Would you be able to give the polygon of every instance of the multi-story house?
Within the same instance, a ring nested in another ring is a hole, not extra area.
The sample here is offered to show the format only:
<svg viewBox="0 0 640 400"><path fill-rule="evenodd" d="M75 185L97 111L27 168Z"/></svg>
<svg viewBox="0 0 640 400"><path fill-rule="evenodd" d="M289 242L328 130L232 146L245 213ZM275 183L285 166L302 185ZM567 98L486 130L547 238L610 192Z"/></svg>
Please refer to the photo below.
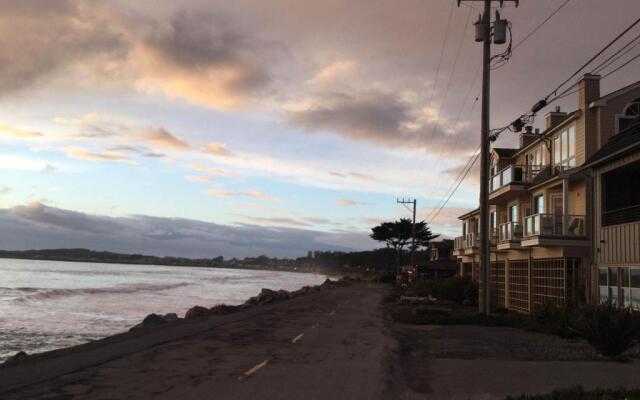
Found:
<svg viewBox="0 0 640 400"><path fill-rule="evenodd" d="M594 218L591 210L593 206L594 180L583 167L619 131L629 124L632 119L624 113L640 99L640 81L605 96L600 96L600 76L586 74L578 83L578 109L568 113L557 108L545 116L546 126L542 132L528 128L520 135L519 147L515 149L494 148L491 155L490 204L491 255L490 276L493 307L527 312L546 303L558 305L593 297L594 279L592 248ZM478 240L479 212L475 210L459 217L463 222L463 236L455 239L455 252L460 262L460 274L478 277L479 265Z"/></svg>

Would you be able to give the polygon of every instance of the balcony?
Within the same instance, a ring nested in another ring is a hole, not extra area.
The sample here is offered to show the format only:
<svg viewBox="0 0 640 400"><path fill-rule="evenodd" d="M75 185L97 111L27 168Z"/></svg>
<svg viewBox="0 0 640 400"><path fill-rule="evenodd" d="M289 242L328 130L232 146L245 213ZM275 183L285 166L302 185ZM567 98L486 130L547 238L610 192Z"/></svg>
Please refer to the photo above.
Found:
<svg viewBox="0 0 640 400"><path fill-rule="evenodd" d="M500 201L507 200L520 194L525 190L526 185L532 182L535 177L539 174L543 167L538 165L510 165L491 177L490 180L490 204L494 204Z"/></svg>
<svg viewBox="0 0 640 400"><path fill-rule="evenodd" d="M454 238L454 250L453 254L457 256L468 255L473 255L479 253L480 239L480 235L477 233L469 233L459 237ZM496 242L495 236L490 237L490 247L495 248Z"/></svg>
<svg viewBox="0 0 640 400"><path fill-rule="evenodd" d="M585 227L585 216L581 215L539 214L527 216L524 220L524 232L522 242L522 246L583 246L588 244Z"/></svg>
<svg viewBox="0 0 640 400"><path fill-rule="evenodd" d="M522 229L522 224L518 222L509 222L507 223L500 224L499 229L499 239L497 247L498 251L499 250L521 249Z"/></svg>

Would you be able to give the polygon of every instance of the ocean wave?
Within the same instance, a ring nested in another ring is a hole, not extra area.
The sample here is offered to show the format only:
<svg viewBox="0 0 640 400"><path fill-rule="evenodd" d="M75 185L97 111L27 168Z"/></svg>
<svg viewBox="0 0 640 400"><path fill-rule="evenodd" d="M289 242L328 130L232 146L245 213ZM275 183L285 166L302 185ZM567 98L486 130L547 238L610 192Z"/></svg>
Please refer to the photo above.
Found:
<svg viewBox="0 0 640 400"><path fill-rule="evenodd" d="M129 294L143 292L153 292L174 289L190 285L188 282L182 282L170 284L147 284L125 285L101 288L89 288L57 289L35 288L26 287L20 288L12 288L16 291L26 295L13 299L17 302L22 302L39 301L52 299L72 296L93 295L116 294Z"/></svg>

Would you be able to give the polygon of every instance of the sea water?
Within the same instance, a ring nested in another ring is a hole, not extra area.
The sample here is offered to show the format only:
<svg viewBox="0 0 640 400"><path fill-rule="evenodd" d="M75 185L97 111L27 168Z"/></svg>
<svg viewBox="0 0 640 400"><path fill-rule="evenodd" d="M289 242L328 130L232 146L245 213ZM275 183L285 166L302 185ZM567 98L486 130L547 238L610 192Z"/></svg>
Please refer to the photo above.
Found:
<svg viewBox="0 0 640 400"><path fill-rule="evenodd" d="M255 295L263 288L293 290L306 285L317 285L327 278L323 275L302 273L214 268L184 267L29 260L0 259L0 362L21 350L31 354L75 345L125 331L140 322L149 313L176 313L181 316L194 305L210 307L217 304L238 304Z"/></svg>

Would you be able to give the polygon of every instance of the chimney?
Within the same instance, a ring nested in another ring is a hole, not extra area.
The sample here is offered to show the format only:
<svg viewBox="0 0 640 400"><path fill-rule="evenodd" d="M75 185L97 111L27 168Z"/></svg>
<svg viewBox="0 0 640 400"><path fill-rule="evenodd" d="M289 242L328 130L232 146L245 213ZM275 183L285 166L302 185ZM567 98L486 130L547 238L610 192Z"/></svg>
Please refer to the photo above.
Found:
<svg viewBox="0 0 640 400"><path fill-rule="evenodd" d="M597 115L597 110L589 108L590 104L600 98L600 75L585 74L582 79L578 82L579 88L579 107L582 115L581 120L577 125L577 135L584 135L584 150L577 152L576 164L584 162L583 156L587 160L605 141L600 132ZM578 158L579 154L583 157Z"/></svg>
<svg viewBox="0 0 640 400"><path fill-rule="evenodd" d="M555 110L546 114L545 118L546 124L546 129L550 129L556 126L566 119L567 115L567 113L561 111L560 106L557 106Z"/></svg>
<svg viewBox="0 0 640 400"><path fill-rule="evenodd" d="M533 142L538 138L538 134L533 132L533 127L531 126L525 126L525 131L520 134L519 137L519 148L522 148L527 146Z"/></svg>
<svg viewBox="0 0 640 400"><path fill-rule="evenodd" d="M584 113L588 108L590 103L600 98L600 75L585 74L578 84L579 86L579 104L580 110Z"/></svg>

